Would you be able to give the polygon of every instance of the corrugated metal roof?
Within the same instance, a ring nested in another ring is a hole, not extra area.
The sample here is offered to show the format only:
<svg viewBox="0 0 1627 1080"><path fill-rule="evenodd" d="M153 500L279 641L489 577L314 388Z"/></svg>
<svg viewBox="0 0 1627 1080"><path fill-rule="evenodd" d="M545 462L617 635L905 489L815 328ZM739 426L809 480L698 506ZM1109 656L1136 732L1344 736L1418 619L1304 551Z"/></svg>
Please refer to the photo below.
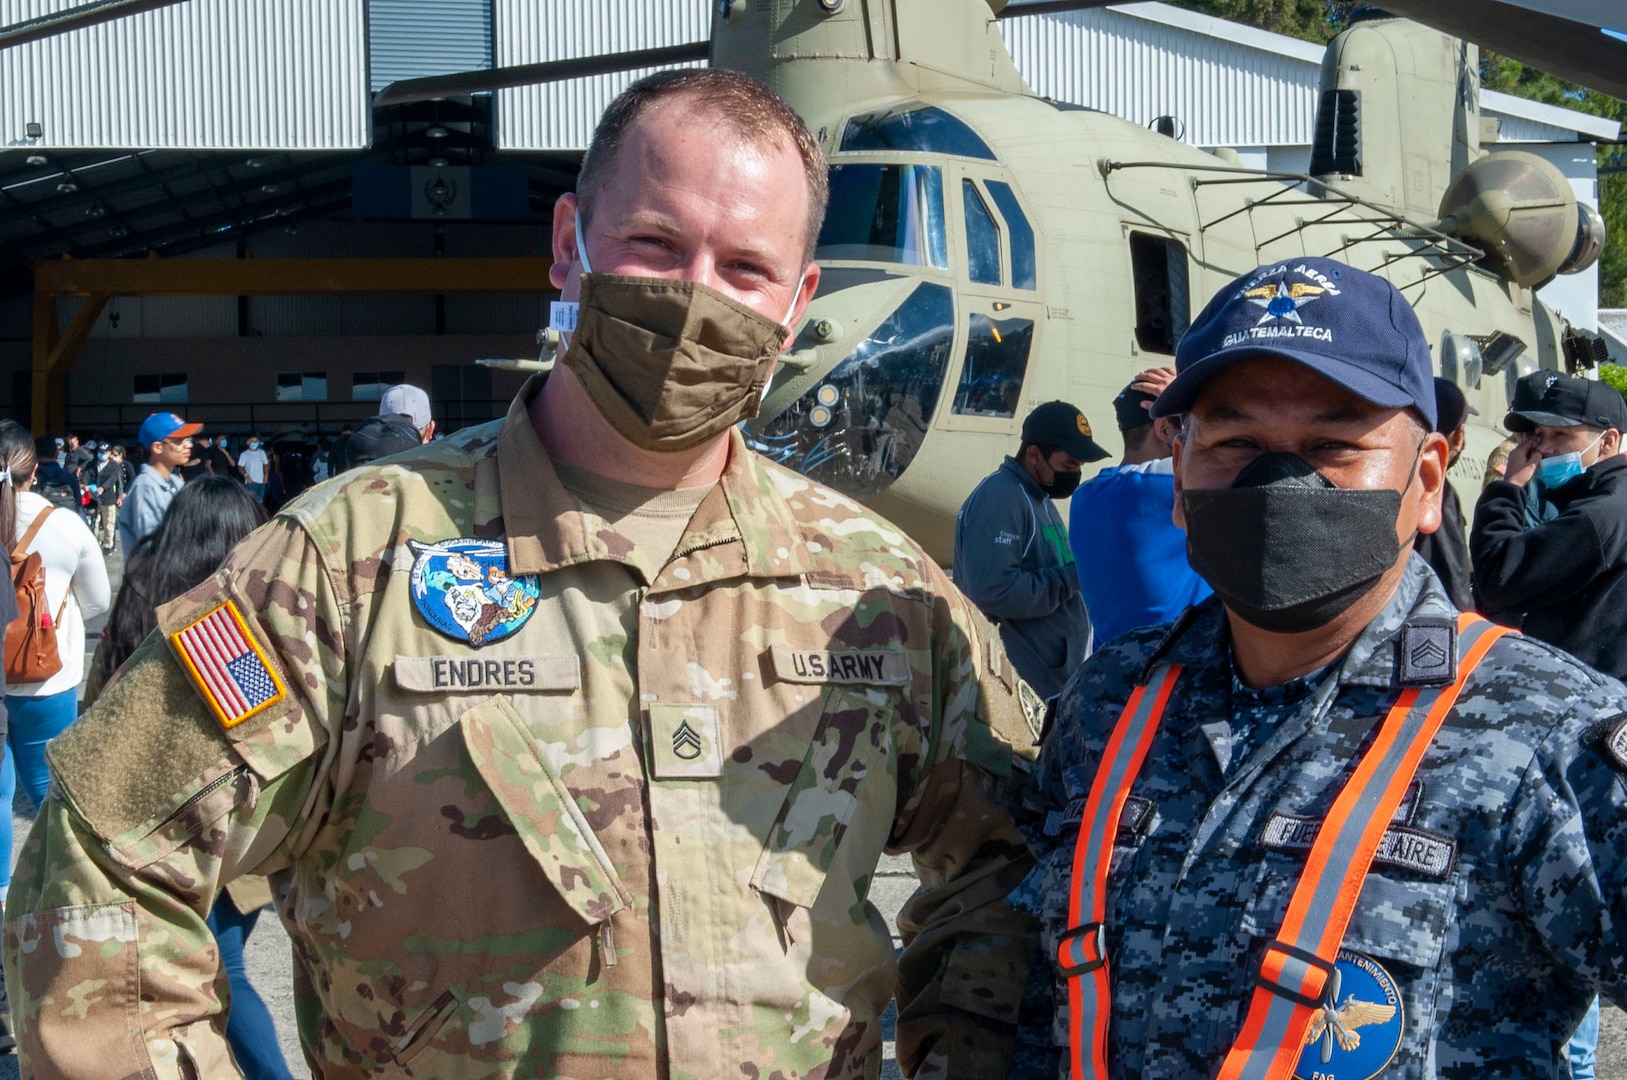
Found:
<svg viewBox="0 0 1627 1080"><path fill-rule="evenodd" d="M492 60L492 0L369 0L368 28L372 90L377 92L394 81L491 67Z"/></svg>
<svg viewBox="0 0 1627 1080"><path fill-rule="evenodd" d="M331 149L365 147L369 137L370 105L367 94L363 0L194 0L0 51L0 144L61 149L121 146L176 149ZM0 0L0 24L8 25L76 6L83 0ZM41 123L43 139L24 142L25 124Z"/></svg>
<svg viewBox="0 0 1627 1080"><path fill-rule="evenodd" d="M534 0L494 0L497 65L506 66L706 40L710 33L711 4L704 0L604 0L598 3L539 3ZM585 149L602 111L613 97L648 69L497 92L495 110L495 138L498 148L506 150Z"/></svg>
<svg viewBox="0 0 1627 1080"><path fill-rule="evenodd" d="M1297 56L1268 51L1164 22L1155 22L1110 8L1006 20L999 25L1017 67L1037 94L1111 113L1144 125L1161 115L1174 115L1186 126L1182 139L1193 144L1242 146L1311 143L1314 120L1317 65Z"/></svg>

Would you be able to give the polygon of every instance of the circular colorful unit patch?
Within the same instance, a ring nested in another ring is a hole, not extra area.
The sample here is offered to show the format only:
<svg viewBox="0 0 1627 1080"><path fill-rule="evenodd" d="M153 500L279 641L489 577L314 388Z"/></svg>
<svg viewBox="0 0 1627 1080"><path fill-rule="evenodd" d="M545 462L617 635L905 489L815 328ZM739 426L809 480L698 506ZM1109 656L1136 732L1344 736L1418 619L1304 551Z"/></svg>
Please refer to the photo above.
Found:
<svg viewBox="0 0 1627 1080"><path fill-rule="evenodd" d="M500 541L461 538L430 544L409 540L408 544L415 557L409 582L414 606L432 627L450 638L479 647L507 638L519 630L532 615L541 592L536 575L512 577L508 574L506 546Z"/></svg>
<svg viewBox="0 0 1627 1080"><path fill-rule="evenodd" d="M1396 981L1373 958L1343 948L1338 953L1327 1002L1313 1018L1304 1038L1305 1044L1293 1074L1300 1080L1371 1080L1387 1067L1401 1044L1404 1010Z"/></svg>

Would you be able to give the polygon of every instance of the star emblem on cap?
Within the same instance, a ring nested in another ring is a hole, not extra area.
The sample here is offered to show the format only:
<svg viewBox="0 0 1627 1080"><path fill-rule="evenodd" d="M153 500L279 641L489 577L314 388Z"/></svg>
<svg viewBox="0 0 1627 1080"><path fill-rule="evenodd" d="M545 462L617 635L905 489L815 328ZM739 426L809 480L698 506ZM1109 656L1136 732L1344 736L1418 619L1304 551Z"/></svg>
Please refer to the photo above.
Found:
<svg viewBox="0 0 1627 1080"><path fill-rule="evenodd" d="M1301 282L1291 284L1280 280L1275 286L1265 285L1246 290L1243 295L1250 303L1266 309L1256 326L1278 318L1298 325L1303 323L1298 314L1299 308L1321 297L1325 290L1321 287Z"/></svg>

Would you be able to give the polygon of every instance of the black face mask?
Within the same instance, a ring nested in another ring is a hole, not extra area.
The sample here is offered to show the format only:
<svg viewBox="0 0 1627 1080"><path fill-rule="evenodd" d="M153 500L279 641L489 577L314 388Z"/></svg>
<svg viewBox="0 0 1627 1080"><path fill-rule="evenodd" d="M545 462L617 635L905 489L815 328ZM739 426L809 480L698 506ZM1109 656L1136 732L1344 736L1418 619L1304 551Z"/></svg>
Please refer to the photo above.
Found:
<svg viewBox="0 0 1627 1080"><path fill-rule="evenodd" d="M1053 470L1053 480L1050 484L1040 485L1042 490L1050 499L1057 500L1068 498L1078 487L1082 478L1082 471L1069 471Z"/></svg>
<svg viewBox="0 0 1627 1080"><path fill-rule="evenodd" d="M1277 633L1301 633L1327 624L1365 595L1396 561L1401 549L1395 532L1403 497L1397 490L1341 490L1297 454L1273 452L1260 455L1239 474L1230 489L1183 491L1182 504L1186 520L1188 558L1193 569L1208 582L1227 607L1250 624Z"/></svg>

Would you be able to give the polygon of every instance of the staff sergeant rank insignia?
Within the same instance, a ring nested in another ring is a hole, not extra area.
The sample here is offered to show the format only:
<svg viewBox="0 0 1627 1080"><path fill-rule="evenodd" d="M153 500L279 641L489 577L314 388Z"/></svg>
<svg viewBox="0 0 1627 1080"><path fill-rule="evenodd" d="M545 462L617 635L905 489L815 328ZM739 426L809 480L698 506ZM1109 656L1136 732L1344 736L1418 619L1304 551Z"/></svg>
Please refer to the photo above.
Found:
<svg viewBox="0 0 1627 1080"><path fill-rule="evenodd" d="M433 628L453 640L466 642L477 648L505 639L519 630L531 616L541 592L535 575L512 577L508 574L506 548L503 542L462 538L429 544L408 540L408 546L415 556L410 578L410 592L415 607Z"/></svg>
<svg viewBox="0 0 1627 1080"><path fill-rule="evenodd" d="M1384 968L1367 955L1340 948L1322 1007L1313 1017L1305 1033L1302 1051L1293 1075L1299 1080L1370 1080L1385 1070L1398 1050L1402 1036L1404 1012L1397 984Z"/></svg>

